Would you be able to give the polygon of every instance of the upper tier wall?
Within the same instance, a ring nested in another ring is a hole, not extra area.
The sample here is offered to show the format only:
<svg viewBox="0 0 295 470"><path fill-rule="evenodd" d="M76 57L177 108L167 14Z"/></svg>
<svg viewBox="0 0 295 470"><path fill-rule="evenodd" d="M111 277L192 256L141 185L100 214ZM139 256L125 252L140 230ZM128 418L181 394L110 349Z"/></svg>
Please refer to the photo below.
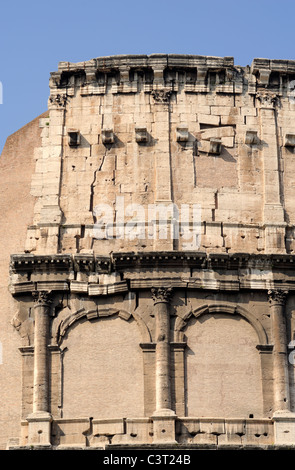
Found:
<svg viewBox="0 0 295 470"><path fill-rule="evenodd" d="M295 169L295 106L294 101L295 61L254 59L250 67L235 66L233 58L154 54L150 55L103 57L80 63L61 62L50 78L49 118L41 121L43 141L37 158L31 193L37 198L34 222L28 231L27 250L33 252L94 252L104 254L117 251L192 250L215 252L292 253L295 212L293 189ZM161 203L162 210L160 228L156 221ZM167 224L167 232L159 232L164 220ZM170 236L170 227L174 225L174 238ZM103 219L107 226L97 226Z"/></svg>

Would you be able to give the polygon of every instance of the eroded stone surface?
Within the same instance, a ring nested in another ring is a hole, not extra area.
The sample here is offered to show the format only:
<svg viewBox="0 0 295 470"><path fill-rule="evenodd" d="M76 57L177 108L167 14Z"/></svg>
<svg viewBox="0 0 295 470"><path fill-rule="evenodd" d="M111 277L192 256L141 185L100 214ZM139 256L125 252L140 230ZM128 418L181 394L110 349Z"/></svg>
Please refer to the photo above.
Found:
<svg viewBox="0 0 295 470"><path fill-rule="evenodd" d="M0 177L7 190L2 192L3 218L3 239L8 239L0 262L3 293L2 333L3 359L0 371L1 447L49 446L53 448L103 448L113 446L138 445L243 446L289 445L295 442L294 426L295 398L293 349L294 327L294 274L293 235L295 223L293 198L294 106L292 82L295 76L295 61L254 59L251 67L236 67L232 58L154 54L150 56L119 56L99 58L77 64L62 62L51 76L47 113L8 140L1 157L3 171ZM98 234L103 215L107 223L101 238ZM176 221L179 212L184 217L178 234ZM20 179L21 157L25 164L25 171ZM165 234L159 220L167 223ZM15 218L12 207L22 216Z"/></svg>

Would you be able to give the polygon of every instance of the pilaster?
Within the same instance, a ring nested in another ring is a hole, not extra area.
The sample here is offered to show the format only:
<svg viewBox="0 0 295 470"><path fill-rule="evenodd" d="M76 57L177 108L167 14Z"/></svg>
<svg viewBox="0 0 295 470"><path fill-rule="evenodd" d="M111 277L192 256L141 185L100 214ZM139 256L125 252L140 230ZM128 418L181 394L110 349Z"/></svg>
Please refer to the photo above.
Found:
<svg viewBox="0 0 295 470"><path fill-rule="evenodd" d="M264 193L263 220L266 226L265 231L265 246L266 252L281 252L283 248L284 232L285 231L284 210L281 198L282 187L281 189L280 164L280 157L278 147L278 132L276 120L276 107L278 103L278 96L274 93L266 90L257 93L256 97L259 103L259 113L261 132L261 140L263 144L262 152L263 164L263 189Z"/></svg>
<svg viewBox="0 0 295 470"><path fill-rule="evenodd" d="M152 417L154 425L154 443L175 443L175 423L176 415L172 408L171 384L170 329L170 317L169 306L173 290L169 287L162 287L158 288L152 288L152 294L154 305L156 324L156 369L155 373L156 385L156 409Z"/></svg>

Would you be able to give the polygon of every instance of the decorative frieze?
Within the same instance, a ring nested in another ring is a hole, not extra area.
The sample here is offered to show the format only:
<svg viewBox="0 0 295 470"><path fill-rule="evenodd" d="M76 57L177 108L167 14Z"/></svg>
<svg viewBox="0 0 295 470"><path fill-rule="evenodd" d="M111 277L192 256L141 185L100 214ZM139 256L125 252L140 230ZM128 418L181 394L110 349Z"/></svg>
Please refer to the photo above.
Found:
<svg viewBox="0 0 295 470"><path fill-rule="evenodd" d="M276 273L294 270L295 255L252 255L244 253L230 254L207 254L200 252L187 253L183 252L144 252L140 253L114 253L107 257L83 255L64 256L60 255L44 257L28 255L16 255L11 258L11 276L10 291L12 295L28 294L37 289L41 291L82 293L95 296L123 292L128 292L128 289L141 289L162 288L163 284L162 278L156 279L152 274L153 268L174 270L174 274L169 279L170 288L205 289L241 291L250 288L256 290L295 290L295 280L288 275L283 282L276 282ZM109 273L122 273L122 280L115 280ZM140 269L151 274L144 277L134 274ZM103 283L99 279L99 274L106 275ZM46 281L42 275L42 270L46 270L47 274ZM224 276L216 276L214 271L223 272ZM230 279L225 275L229 269L232 273ZM270 299L275 295L271 294Z"/></svg>

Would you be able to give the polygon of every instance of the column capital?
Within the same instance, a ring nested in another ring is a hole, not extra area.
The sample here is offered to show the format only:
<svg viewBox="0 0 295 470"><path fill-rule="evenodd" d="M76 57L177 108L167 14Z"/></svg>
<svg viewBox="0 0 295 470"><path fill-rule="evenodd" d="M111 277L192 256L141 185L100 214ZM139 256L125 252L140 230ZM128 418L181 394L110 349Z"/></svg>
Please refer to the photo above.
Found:
<svg viewBox="0 0 295 470"><path fill-rule="evenodd" d="M47 291L43 290L39 291L37 290L32 292L32 296L34 301L35 307L40 306L45 306L49 307L52 301L51 295L51 291Z"/></svg>
<svg viewBox="0 0 295 470"><path fill-rule="evenodd" d="M170 90L160 89L156 89L151 92L151 96L152 96L155 103L165 103L163 104L169 103L170 98L172 94L172 91Z"/></svg>
<svg viewBox="0 0 295 470"><path fill-rule="evenodd" d="M154 304L161 303L170 303L172 295L173 295L173 288L171 287L152 287L151 290L152 296L154 303Z"/></svg>
<svg viewBox="0 0 295 470"><path fill-rule="evenodd" d="M260 107L266 109L274 109L277 104L279 100L279 97L277 93L271 92L267 90L264 90L261 92L256 93L256 98L258 99L260 103Z"/></svg>
<svg viewBox="0 0 295 470"><path fill-rule="evenodd" d="M274 289L272 290L268 290L268 299L271 306L274 305L280 305L284 306L286 303L288 292L287 290Z"/></svg>

